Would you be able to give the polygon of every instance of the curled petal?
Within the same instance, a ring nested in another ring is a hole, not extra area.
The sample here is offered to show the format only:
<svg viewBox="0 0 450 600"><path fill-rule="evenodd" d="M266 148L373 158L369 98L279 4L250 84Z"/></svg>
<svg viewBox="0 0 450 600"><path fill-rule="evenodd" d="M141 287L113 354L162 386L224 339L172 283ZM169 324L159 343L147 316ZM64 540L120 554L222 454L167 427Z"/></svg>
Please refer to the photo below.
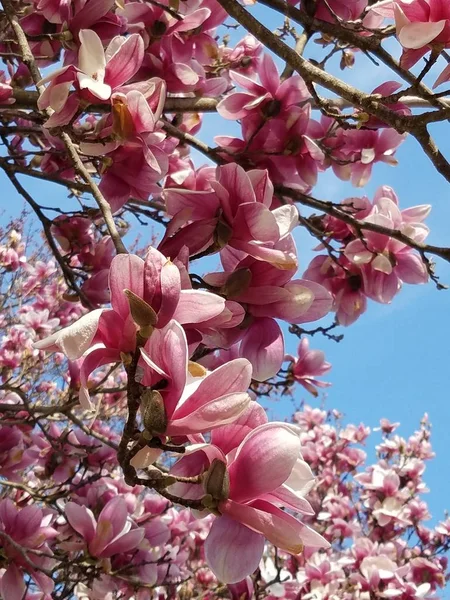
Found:
<svg viewBox="0 0 450 600"><path fill-rule="evenodd" d="M34 343L33 347L39 350L59 351L65 354L71 360L75 360L81 357L90 347L98 327L98 322L104 309L96 309L83 316L74 323L44 339Z"/></svg>

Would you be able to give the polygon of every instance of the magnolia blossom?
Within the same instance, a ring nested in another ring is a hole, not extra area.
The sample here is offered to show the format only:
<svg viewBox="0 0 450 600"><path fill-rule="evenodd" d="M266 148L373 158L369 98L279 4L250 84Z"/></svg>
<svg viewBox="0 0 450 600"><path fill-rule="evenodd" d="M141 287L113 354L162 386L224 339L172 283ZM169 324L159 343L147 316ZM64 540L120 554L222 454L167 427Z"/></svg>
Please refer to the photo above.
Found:
<svg viewBox="0 0 450 600"><path fill-rule="evenodd" d="M216 576L225 583L234 583L243 579L257 568L263 552L265 538L281 549L294 555L300 553L304 546L312 548L326 548L329 544L323 537L280 508L284 507L306 514L313 512L304 496L313 484L314 478L309 468L302 458L298 434L294 427L279 423L262 423L243 438L235 436L232 445L227 439L228 429L217 430L211 440L212 446L201 447L178 461L171 472L175 475L193 475L201 469L209 469L204 486L204 504L217 515L205 544L206 559ZM179 483L172 487L178 494L201 497L202 491L186 484ZM257 413L247 415L246 420L258 418ZM226 455L221 449L222 439L225 444Z"/></svg>
<svg viewBox="0 0 450 600"><path fill-rule="evenodd" d="M325 361L325 356L323 352L318 350L309 350L309 338L302 338L298 348L298 358L289 356L285 358L292 359L292 365L291 370L293 378L314 396L318 397L318 392L316 388L322 388L330 386L332 384L315 379L317 377L323 375L331 369L331 364Z"/></svg>
<svg viewBox="0 0 450 600"><path fill-rule="evenodd" d="M273 59L266 53L258 65L258 73L261 83L259 83L247 76L231 70L230 77L233 82L244 88L246 92L233 92L218 103L217 110L222 117L229 119L244 119L256 113L262 118L270 119L289 110L291 106L308 99L310 95L304 82L298 75L288 78L281 82L277 68Z"/></svg>
<svg viewBox="0 0 450 600"><path fill-rule="evenodd" d="M256 170L247 172L235 163L217 167L216 173L217 181L211 183L212 191L197 191L174 189L166 189L164 193L167 210L173 219L159 247L161 251L172 255L177 254L183 245L188 246L191 255L206 251L217 252L226 245L260 260L268 262L282 269L291 269L297 265L296 258L289 249L285 251L276 249L277 243L289 236L298 221L298 213L294 206L287 205L271 210L273 188L266 171Z"/></svg>
<svg viewBox="0 0 450 600"><path fill-rule="evenodd" d="M136 338L138 326L149 328L147 338L153 327L164 327L173 317L181 322L195 323L216 316L222 312L225 304L223 299L204 291L181 290L180 274L178 268L154 248L150 248L145 261L134 255L117 255L112 261L109 274L109 284L112 309L98 309L90 312L68 327L36 343L34 347L41 350L62 351L71 361L84 356L80 374L81 387L80 398L85 407L90 407L88 391L88 378L93 370L105 364L121 361L121 354L133 352L136 347ZM96 345L85 357L86 352Z"/></svg>
<svg viewBox="0 0 450 600"><path fill-rule="evenodd" d="M436 45L447 47L450 43L450 8L448 3L438 0L384 0L373 7L372 11L381 16L395 19L397 39L404 48L400 64L405 68L410 68L415 64ZM450 75L450 70L447 66L436 81L435 86L449 79Z"/></svg>
<svg viewBox="0 0 450 600"><path fill-rule="evenodd" d="M135 527L128 515L126 503L122 497L117 496L107 503L96 520L91 510L72 502L68 502L65 507L65 514L68 522L75 531L82 536L90 555L100 558L108 558L120 553L126 552L137 548L144 536L144 529Z"/></svg>
<svg viewBox="0 0 450 600"><path fill-rule="evenodd" d="M46 124L47 128L54 127L68 123L76 113L79 107L81 98L91 103L108 101L113 91L117 90L135 74L141 65L144 54L144 46L141 37L137 35L132 35L127 38L116 36L110 43L105 52L101 38L93 30L87 29L79 32L80 46L78 57L78 67L70 65L61 68L41 80L40 85L50 82L39 98L38 105L40 109L50 108L55 111ZM78 93L69 95L72 85Z"/></svg>
<svg viewBox="0 0 450 600"><path fill-rule="evenodd" d="M41 570L50 569L54 562L51 557L52 553L48 545L59 533L50 525L53 520L53 514L48 511L44 512L36 505L29 505L18 510L11 499L7 498L0 501L0 535L3 552L11 561L1 580L0 587L3 597L12 600L22 600L25 593L26 587L22 570L29 574L38 588L45 594L51 594L54 587L52 579ZM36 550L35 554L30 551L28 562L16 546L25 550Z"/></svg>

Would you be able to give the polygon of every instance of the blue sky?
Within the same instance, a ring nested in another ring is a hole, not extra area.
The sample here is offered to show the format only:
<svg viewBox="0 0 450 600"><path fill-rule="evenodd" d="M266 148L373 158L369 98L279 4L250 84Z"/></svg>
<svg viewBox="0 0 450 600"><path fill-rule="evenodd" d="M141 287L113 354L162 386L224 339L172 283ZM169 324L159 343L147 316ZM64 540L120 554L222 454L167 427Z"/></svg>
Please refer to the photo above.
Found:
<svg viewBox="0 0 450 600"><path fill-rule="evenodd" d="M382 416L401 423L400 434L406 436L413 432L426 411L433 425L432 442L437 457L428 464L425 479L431 491L426 497L434 520L439 520L446 508L450 508L450 468L449 464L450 438L448 431L450 420L450 371L449 348L450 326L450 291L438 291L432 283L424 286L405 286L390 306L370 302L367 312L353 325L343 330L344 340L338 344L316 335L311 341L311 347L324 350L334 369L325 378L334 385L327 390L326 408L335 408L344 413L347 422L363 423L375 428ZM450 245L450 196L448 184L434 169L414 140L408 139L397 152L399 166L395 168L380 164L375 165L371 182L360 191L335 178L330 171L322 174L314 193L319 198L337 201L351 195L366 194L371 198L378 185L390 185L396 190L402 208L430 202L434 208L427 222L431 230L429 243L446 246ZM369 91L387 79L393 79L384 68L377 69L359 54L355 69L345 73L347 81ZM63 189L22 177L22 181L41 205L68 206ZM3 220L10 215L18 215L24 204L2 173L0 177L4 211ZM216 134L238 134L239 128L214 116L208 116L200 137L209 143ZM296 234L302 273L313 255L314 241L301 230ZM448 122L435 128L433 134L444 151L448 148ZM290 413L292 402L275 403L270 413L282 419ZM437 259L437 272L442 282L450 285L450 265ZM316 400L298 388L295 399L296 404L303 399L313 405L320 405L323 399ZM295 338L287 342L287 350L293 352L298 342ZM369 450L373 449L379 438L375 433L369 441ZM143 240L151 238L151 230L143 232ZM198 166L206 161L196 155Z"/></svg>

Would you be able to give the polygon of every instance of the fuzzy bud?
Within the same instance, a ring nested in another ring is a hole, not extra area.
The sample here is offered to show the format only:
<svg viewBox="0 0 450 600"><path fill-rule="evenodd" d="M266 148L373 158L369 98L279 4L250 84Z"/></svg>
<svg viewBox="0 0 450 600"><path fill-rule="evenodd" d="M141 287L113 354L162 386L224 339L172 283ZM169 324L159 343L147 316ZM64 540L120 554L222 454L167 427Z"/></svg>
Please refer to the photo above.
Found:
<svg viewBox="0 0 450 600"><path fill-rule="evenodd" d="M164 401L160 393L147 388L141 395L141 406L143 422L145 429L151 433L157 435L161 435L166 431L167 425L167 415L165 410Z"/></svg>
<svg viewBox="0 0 450 600"><path fill-rule="evenodd" d="M150 337L152 331L157 322L157 315L151 306L133 292L125 288L124 292L128 299L131 315L135 323L141 328L140 332L142 336L147 338Z"/></svg>
<svg viewBox="0 0 450 600"><path fill-rule="evenodd" d="M230 276L220 290L220 294L221 294L229 298L237 297L246 291L250 285L252 277L252 274L250 270L245 268L235 270Z"/></svg>
<svg viewBox="0 0 450 600"><path fill-rule="evenodd" d="M218 459L214 459L205 475L203 482L204 488L207 495L211 496L211 498L217 501L222 501L228 499L230 483L226 463Z"/></svg>
<svg viewBox="0 0 450 600"><path fill-rule="evenodd" d="M223 221L219 219L216 228L214 238L215 236L215 242L218 248L221 249L225 247L228 243L232 236L233 232L230 226Z"/></svg>

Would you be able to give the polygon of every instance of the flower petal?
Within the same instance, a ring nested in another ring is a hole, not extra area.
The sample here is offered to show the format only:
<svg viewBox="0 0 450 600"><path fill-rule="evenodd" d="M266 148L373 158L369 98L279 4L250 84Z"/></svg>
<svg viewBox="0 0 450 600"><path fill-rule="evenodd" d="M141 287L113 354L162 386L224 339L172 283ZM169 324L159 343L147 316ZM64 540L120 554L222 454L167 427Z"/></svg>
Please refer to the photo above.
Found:
<svg viewBox="0 0 450 600"><path fill-rule="evenodd" d="M232 519L222 516L214 521L204 546L206 559L211 569L219 580L224 583L237 583L252 573L257 569L263 553L265 541L264 537Z"/></svg>

